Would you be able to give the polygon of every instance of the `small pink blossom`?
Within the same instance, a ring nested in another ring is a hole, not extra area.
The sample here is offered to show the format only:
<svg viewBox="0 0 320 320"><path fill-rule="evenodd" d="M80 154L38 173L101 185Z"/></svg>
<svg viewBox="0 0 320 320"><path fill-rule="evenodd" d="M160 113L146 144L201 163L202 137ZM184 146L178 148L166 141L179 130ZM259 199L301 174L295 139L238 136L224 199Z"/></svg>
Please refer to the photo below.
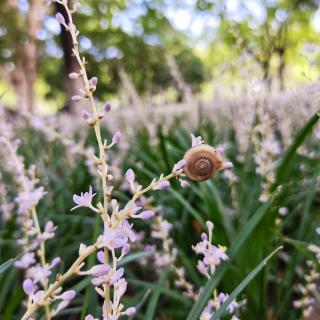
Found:
<svg viewBox="0 0 320 320"><path fill-rule="evenodd" d="M24 253L20 260L15 261L14 265L18 268L25 269L26 269L30 266L36 262L35 257L35 253L31 252L27 252L25 253Z"/></svg>
<svg viewBox="0 0 320 320"><path fill-rule="evenodd" d="M36 288L32 280L30 279L26 279L23 283L23 289L26 294L29 295L33 294Z"/></svg>
<svg viewBox="0 0 320 320"><path fill-rule="evenodd" d="M199 145L204 143L204 141L201 136L196 137L192 134L191 133L192 143L192 147Z"/></svg>
<svg viewBox="0 0 320 320"><path fill-rule="evenodd" d="M170 182L166 180L164 181L159 182L151 189L156 190L164 190L170 187Z"/></svg>
<svg viewBox="0 0 320 320"><path fill-rule="evenodd" d="M92 205L92 200L96 193L93 194L92 192L92 188L90 185L89 190L90 191L83 193L81 191L81 195L80 196L75 194L74 196L73 194L73 200L77 205L71 209L71 211L76 209L80 207L91 207Z"/></svg>

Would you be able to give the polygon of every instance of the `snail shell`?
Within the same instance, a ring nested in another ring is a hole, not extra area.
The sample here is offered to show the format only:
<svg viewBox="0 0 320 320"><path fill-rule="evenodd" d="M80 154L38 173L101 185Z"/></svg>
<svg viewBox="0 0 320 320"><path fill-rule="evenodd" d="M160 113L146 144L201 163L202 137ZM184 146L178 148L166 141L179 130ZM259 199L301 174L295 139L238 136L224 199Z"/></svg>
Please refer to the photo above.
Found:
<svg viewBox="0 0 320 320"><path fill-rule="evenodd" d="M191 148L185 153L184 158L186 160L186 164L184 168L184 171L189 179L195 181L203 181L207 180L213 176L215 172L223 167L222 159L219 153L214 148L210 146L205 144L201 144Z"/></svg>

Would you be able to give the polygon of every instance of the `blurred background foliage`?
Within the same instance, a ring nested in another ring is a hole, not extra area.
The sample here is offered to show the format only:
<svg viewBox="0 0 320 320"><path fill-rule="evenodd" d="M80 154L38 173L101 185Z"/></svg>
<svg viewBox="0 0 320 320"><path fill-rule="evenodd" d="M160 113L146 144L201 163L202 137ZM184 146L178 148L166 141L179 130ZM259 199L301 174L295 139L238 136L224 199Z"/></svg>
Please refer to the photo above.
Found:
<svg viewBox="0 0 320 320"><path fill-rule="evenodd" d="M187 1L147 0L120 1L104 0L99 1L85 0L75 18L80 31L80 45L90 64L90 73L99 77L98 95L101 99L112 98L120 105L143 103L152 104L185 100L190 93L207 99L214 93L215 83L238 84L249 80L245 73L251 73L245 66L249 64L257 77L263 79L270 88L279 91L298 83L308 82L315 79L319 66L319 49L320 14L316 0L246 0L191 0ZM44 0L5 0L1 2L0 33L1 88L4 93L3 100L13 108L17 103L17 93L20 97L19 103L29 108L35 103L41 112L53 113L64 107L73 108L70 97L77 88L68 84L67 75L77 67L70 57L70 40L65 32L60 33L60 27L53 17L57 11L63 11L59 5L47 7ZM21 98L22 93L27 97Z"/></svg>

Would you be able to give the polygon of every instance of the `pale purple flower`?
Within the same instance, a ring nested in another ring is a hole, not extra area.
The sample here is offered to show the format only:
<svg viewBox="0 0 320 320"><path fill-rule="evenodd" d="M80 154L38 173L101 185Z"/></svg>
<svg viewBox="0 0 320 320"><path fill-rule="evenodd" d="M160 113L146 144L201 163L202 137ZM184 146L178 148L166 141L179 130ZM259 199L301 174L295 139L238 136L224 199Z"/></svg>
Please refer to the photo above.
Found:
<svg viewBox="0 0 320 320"><path fill-rule="evenodd" d="M23 214L30 210L37 205L40 200L46 193L43 187L39 187L31 191L27 191L21 192L18 195L15 200L18 204L18 213Z"/></svg>
<svg viewBox="0 0 320 320"><path fill-rule="evenodd" d="M94 87L96 87L98 82L98 78L96 77L92 77L89 81L89 83L90 87L96 88Z"/></svg>
<svg viewBox="0 0 320 320"><path fill-rule="evenodd" d="M128 237L126 231L122 229L124 228L119 228L111 229L106 223L104 227L104 232L102 236L102 247L106 247L110 250L121 248L128 242Z"/></svg>
<svg viewBox="0 0 320 320"><path fill-rule="evenodd" d="M182 188L186 188L190 187L189 181L188 183L186 180L184 180L180 179L180 184Z"/></svg>
<svg viewBox="0 0 320 320"><path fill-rule="evenodd" d="M223 154L224 152L224 148L222 146L218 146L216 149L216 152L220 154Z"/></svg>
<svg viewBox="0 0 320 320"><path fill-rule="evenodd" d="M213 231L212 230L214 229L214 224L210 221L206 221L206 225L208 229L209 233Z"/></svg>
<svg viewBox="0 0 320 320"><path fill-rule="evenodd" d="M52 221L48 221L45 226L44 231L39 237L38 235L38 240L41 241L45 241L54 237L55 235L55 231L57 228L53 223Z"/></svg>
<svg viewBox="0 0 320 320"><path fill-rule="evenodd" d="M80 75L78 73L74 72L69 74L69 78L74 80L78 78L79 78Z"/></svg>
<svg viewBox="0 0 320 320"><path fill-rule="evenodd" d="M223 162L223 169L226 170L230 170L234 167L233 166L232 162Z"/></svg>
<svg viewBox="0 0 320 320"><path fill-rule="evenodd" d="M114 284L121 279L124 273L124 268L118 268L120 269L116 270L117 271L112 274L114 275L111 275L110 279L110 283L113 285Z"/></svg>
<svg viewBox="0 0 320 320"><path fill-rule="evenodd" d="M56 19L58 22L58 23L63 25L66 26L66 22L64 17L61 13L57 13L56 15Z"/></svg>
<svg viewBox="0 0 320 320"><path fill-rule="evenodd" d="M202 254L204 256L203 259L198 261L198 270L203 274L208 277L207 271L210 267L210 273L213 274L217 266L223 261L228 260L228 256L225 253L226 248L219 246L218 247L212 244L211 245L212 233L214 225L211 221L207 221L206 223L208 230L208 235L204 233L201 234L201 241L191 248L198 254Z"/></svg>
<svg viewBox="0 0 320 320"><path fill-rule="evenodd" d="M135 175L132 169L128 169L126 172L125 177L126 175L126 179L129 184L132 184L133 183L135 179Z"/></svg>
<svg viewBox="0 0 320 320"><path fill-rule="evenodd" d="M135 242L136 238L136 235L134 231L133 230L133 224L130 224L126 219L122 221L122 229L123 231L130 240L131 242Z"/></svg>
<svg viewBox="0 0 320 320"><path fill-rule="evenodd" d="M123 314L128 316L132 316L136 313L136 309L135 307L131 307L127 309Z"/></svg>
<svg viewBox="0 0 320 320"><path fill-rule="evenodd" d="M112 139L112 145L117 144L119 142L120 142L122 135L118 130L113 136Z"/></svg>
<svg viewBox="0 0 320 320"><path fill-rule="evenodd" d="M71 97L71 100L75 102L81 101L83 98L83 97L79 95L75 95Z"/></svg>
<svg viewBox="0 0 320 320"><path fill-rule="evenodd" d="M86 271L80 271L79 274L82 275L92 275L96 277L99 277L107 275L110 272L111 268L109 265L105 264L99 264L94 266L90 269Z"/></svg>
<svg viewBox="0 0 320 320"><path fill-rule="evenodd" d="M281 216L285 216L288 212L288 208L284 207L280 207L278 211Z"/></svg>
<svg viewBox="0 0 320 320"><path fill-rule="evenodd" d="M103 251L98 251L97 254L97 258L100 263L104 263L105 261L105 255Z"/></svg>
<svg viewBox="0 0 320 320"><path fill-rule="evenodd" d="M205 255L203 261L204 263L214 269L216 265L218 265L223 261L228 260L228 256L225 254L224 250L220 248L213 245L211 245L207 251L206 250Z"/></svg>
<svg viewBox="0 0 320 320"><path fill-rule="evenodd" d="M93 194L92 192L92 188L90 185L89 190L90 191L83 193L82 191L80 196L75 194L73 196L73 201L78 205L71 209L71 211L77 208L82 207L91 207L92 205L92 200L96 193Z"/></svg>
<svg viewBox="0 0 320 320"><path fill-rule="evenodd" d="M32 278L35 284L40 282L43 286L45 284L48 278L51 274L51 270L47 268L40 266L40 264L38 264L28 269L27 272L28 277Z"/></svg>
<svg viewBox="0 0 320 320"><path fill-rule="evenodd" d="M173 173L174 172L178 170L180 170L184 168L186 164L186 160L185 159L181 159L177 164L176 163L173 169Z"/></svg>
<svg viewBox="0 0 320 320"><path fill-rule="evenodd" d="M85 320L100 320L98 318L94 318L93 316L89 314L89 316L88 314L85 318Z"/></svg>
<svg viewBox="0 0 320 320"><path fill-rule="evenodd" d="M76 291L72 290L68 290L70 291L66 291L62 294L58 296L55 297L58 299L65 300L69 301L74 299L76 295Z"/></svg>
<svg viewBox="0 0 320 320"><path fill-rule="evenodd" d="M152 189L155 190L164 190L170 187L170 182L166 180L164 181L162 181L156 184Z"/></svg>
<svg viewBox="0 0 320 320"><path fill-rule="evenodd" d="M152 219L155 215L155 212L150 210L146 210L135 216L133 217L138 218L140 218L146 220Z"/></svg>
<svg viewBox="0 0 320 320"><path fill-rule="evenodd" d="M14 264L17 268L26 269L30 266L36 262L35 257L35 253L31 252L28 252L24 253L20 260L15 261Z"/></svg>
<svg viewBox="0 0 320 320"><path fill-rule="evenodd" d="M127 289L127 281L124 279L122 278L118 280L114 283L114 287L116 291L117 298L119 299L123 296Z"/></svg>
<svg viewBox="0 0 320 320"><path fill-rule="evenodd" d="M23 288L24 292L28 295L30 295L34 293L36 288L32 280L31 279L27 279L25 280L24 280L23 284Z"/></svg>
<svg viewBox="0 0 320 320"><path fill-rule="evenodd" d="M227 310L230 314L235 312L234 311L239 307L239 305L235 300L231 300L233 301L228 305ZM219 294L217 299L220 304L224 303L228 298L230 296L227 294L221 293Z"/></svg>
<svg viewBox="0 0 320 320"><path fill-rule="evenodd" d="M192 147L199 145L204 143L204 141L201 136L196 137L192 134L191 133L192 143Z"/></svg>
<svg viewBox="0 0 320 320"><path fill-rule="evenodd" d="M52 261L50 265L50 269L51 269L58 265L59 263L60 265L61 259L60 257L55 257Z"/></svg>
<svg viewBox="0 0 320 320"><path fill-rule="evenodd" d="M111 109L111 105L109 101L105 102L105 103L103 108L105 112L109 112Z"/></svg>
<svg viewBox="0 0 320 320"><path fill-rule="evenodd" d="M127 255L130 251L130 245L129 244L125 244L122 249L121 254L121 256Z"/></svg>
<svg viewBox="0 0 320 320"><path fill-rule="evenodd" d="M135 215L141 208L142 207L138 206L137 205L134 201L130 200L126 205L123 210L120 211L121 215L122 213L126 213L126 217L130 217Z"/></svg>
<svg viewBox="0 0 320 320"><path fill-rule="evenodd" d="M43 298L44 292L43 290L40 290L38 291L33 295L32 300L35 302L37 302Z"/></svg>
<svg viewBox="0 0 320 320"><path fill-rule="evenodd" d="M83 115L84 120L88 120L91 119L91 115L90 114L87 110L83 110L82 113L82 117Z"/></svg>
<svg viewBox="0 0 320 320"><path fill-rule="evenodd" d="M199 260L197 266L198 271L202 274L208 278L210 278L209 272L207 271L209 271L208 268L202 260Z"/></svg>

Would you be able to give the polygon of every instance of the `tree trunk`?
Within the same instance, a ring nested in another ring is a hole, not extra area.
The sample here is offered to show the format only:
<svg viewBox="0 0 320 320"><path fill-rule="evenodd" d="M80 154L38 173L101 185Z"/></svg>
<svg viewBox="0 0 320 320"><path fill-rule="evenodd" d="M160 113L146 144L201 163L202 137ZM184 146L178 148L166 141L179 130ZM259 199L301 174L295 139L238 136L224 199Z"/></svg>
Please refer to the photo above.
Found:
<svg viewBox="0 0 320 320"><path fill-rule="evenodd" d="M286 67L285 60L285 48L280 48L278 49L279 59L278 74L280 85L280 91L284 91L285 89L285 65Z"/></svg>
<svg viewBox="0 0 320 320"><path fill-rule="evenodd" d="M79 111L79 103L72 101L71 97L79 94L79 90L83 87L83 82L81 78L74 80L69 79L69 74L75 72L79 72L79 64L74 56L72 51L73 47L72 38L69 32L65 30L65 29L62 25L61 27L60 39L64 54L64 64L63 73L64 83L64 87L66 94L66 104L64 109L73 113ZM56 12L62 14L67 24L69 23L68 15L64 7L60 3L55 3L56 7Z"/></svg>
<svg viewBox="0 0 320 320"><path fill-rule="evenodd" d="M1 74L13 88L17 96L17 100L18 108L27 110L32 113L34 106L34 84L36 80L38 68L38 45L36 35L36 33L41 24L39 16L41 12L42 0L29 0L29 9L25 18L23 15L22 17L16 0L6 0L5 5L5 9L12 14L17 16L25 21L25 25L22 29L15 25L11 31L13 43L10 43L14 58L14 67L9 70L5 67L0 69ZM27 30L24 42L21 44L19 41L19 36L25 33L25 29Z"/></svg>

